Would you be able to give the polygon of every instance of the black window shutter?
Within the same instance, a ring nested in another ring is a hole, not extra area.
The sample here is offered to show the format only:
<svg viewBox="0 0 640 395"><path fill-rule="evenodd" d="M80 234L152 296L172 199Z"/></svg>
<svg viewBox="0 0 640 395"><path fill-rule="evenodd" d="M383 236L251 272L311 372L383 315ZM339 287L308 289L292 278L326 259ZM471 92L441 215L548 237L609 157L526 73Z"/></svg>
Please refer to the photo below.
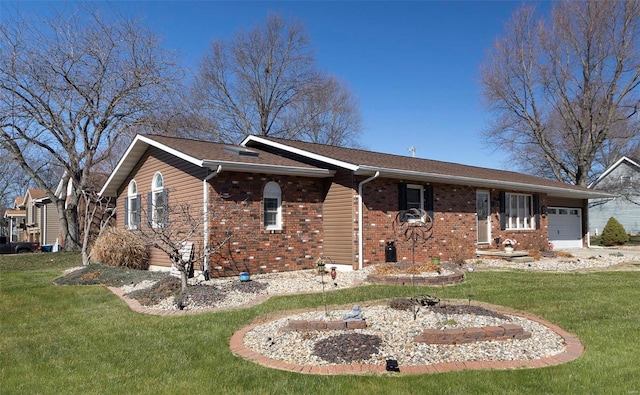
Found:
<svg viewBox="0 0 640 395"><path fill-rule="evenodd" d="M506 195L504 191L499 192L499 197L500 203L499 201L500 219L500 224L501 230L505 230L506 228Z"/></svg>
<svg viewBox="0 0 640 395"><path fill-rule="evenodd" d="M535 221L536 229L540 229L540 209L539 194L534 194L533 197L533 210L535 217Z"/></svg>
<svg viewBox="0 0 640 395"><path fill-rule="evenodd" d="M398 209L401 211L407 209L407 185L403 183L399 183L399 205Z"/></svg>
<svg viewBox="0 0 640 395"><path fill-rule="evenodd" d="M137 195L136 198L134 211L135 209L135 226L139 226L141 222L141 195Z"/></svg>
<svg viewBox="0 0 640 395"><path fill-rule="evenodd" d="M425 200L424 207L427 212L428 215L431 219L433 222L434 216L434 205L433 190L433 186L431 185L427 185L426 184L424 193L425 195Z"/></svg>
<svg viewBox="0 0 640 395"><path fill-rule="evenodd" d="M150 191L147 195L147 219L150 225L151 224L153 223L153 205L152 194Z"/></svg>
<svg viewBox="0 0 640 395"><path fill-rule="evenodd" d="M124 224L126 228L129 224L128 222L129 218L129 211L128 202L129 200L128 197L124 198Z"/></svg>
<svg viewBox="0 0 640 395"><path fill-rule="evenodd" d="M164 214L163 223L165 226L168 225L169 221L169 214L168 193L168 189L164 187L163 192L163 212Z"/></svg>

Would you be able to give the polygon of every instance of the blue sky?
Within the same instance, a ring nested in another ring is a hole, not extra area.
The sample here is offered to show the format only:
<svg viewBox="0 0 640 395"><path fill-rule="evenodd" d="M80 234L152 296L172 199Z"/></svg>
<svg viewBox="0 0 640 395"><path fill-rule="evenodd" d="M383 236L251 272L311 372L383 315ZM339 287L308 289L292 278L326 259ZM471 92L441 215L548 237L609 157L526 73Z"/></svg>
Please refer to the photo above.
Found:
<svg viewBox="0 0 640 395"><path fill-rule="evenodd" d="M522 1L412 1L408 2L364 1L238 2L206 1L117 1L113 2L94 2L98 7L115 8L125 16L139 18L153 31L164 39L165 46L178 51L185 65L194 67L213 39L228 39L239 29L248 28L264 21L269 12L277 12L304 21L315 51L319 67L345 81L359 99L363 122L362 143L366 149L400 155L411 155L408 148L414 145L418 157L485 167L509 169L505 156L483 142L480 135L490 116L481 105L481 87L478 82L480 64L496 37L502 34L504 25ZM22 2L18 6L22 13L44 13L52 5L58 8L68 7L71 3L55 2Z"/></svg>

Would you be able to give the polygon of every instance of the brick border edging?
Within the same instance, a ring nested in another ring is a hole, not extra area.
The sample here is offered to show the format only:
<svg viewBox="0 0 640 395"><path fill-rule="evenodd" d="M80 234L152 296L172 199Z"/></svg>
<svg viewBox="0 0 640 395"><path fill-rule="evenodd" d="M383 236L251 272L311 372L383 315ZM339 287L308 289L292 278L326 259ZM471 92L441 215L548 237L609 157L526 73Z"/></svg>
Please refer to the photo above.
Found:
<svg viewBox="0 0 640 395"><path fill-rule="evenodd" d="M285 332L297 332L342 330L365 329L367 328L366 320L350 321L343 321L333 320L329 321L311 320L290 320L287 326L281 327L278 331Z"/></svg>
<svg viewBox="0 0 640 395"><path fill-rule="evenodd" d="M424 329L422 334L414 336L414 342L433 344L447 344L452 345L468 343L479 341L499 341L515 339L527 339L531 337L531 333L524 330L521 326L514 324L504 324L499 326L466 327L462 328L447 328L443 330L437 329Z"/></svg>
<svg viewBox="0 0 640 395"><path fill-rule="evenodd" d="M495 361L468 361L439 363L428 365L412 365L400 366L400 374L414 374L437 373L466 370L503 370L523 368L538 368L562 364L575 360L584 353L584 347L576 335L568 332L556 325L529 313L516 312L496 306L482 303L497 312L517 316L534 321L547 327L563 338L565 345L565 350L558 354L551 356L533 360ZM358 363L329 365L322 366L293 364L269 358L244 346L244 337L246 333L265 322L255 322L236 331L230 338L230 349L236 355L254 362L266 367L298 373L331 375L352 374L398 374L385 371L387 366Z"/></svg>

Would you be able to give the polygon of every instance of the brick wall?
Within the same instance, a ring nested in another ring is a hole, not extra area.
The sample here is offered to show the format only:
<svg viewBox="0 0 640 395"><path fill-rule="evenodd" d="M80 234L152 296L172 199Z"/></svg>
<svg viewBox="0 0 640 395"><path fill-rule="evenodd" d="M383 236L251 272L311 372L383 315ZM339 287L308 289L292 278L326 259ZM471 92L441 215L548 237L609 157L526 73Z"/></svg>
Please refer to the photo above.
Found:
<svg viewBox="0 0 640 395"><path fill-rule="evenodd" d="M364 266L385 261L385 249L387 241L395 241L398 261L412 261L415 255L415 262L429 262L432 257L439 257L443 260L453 261L475 257L475 251L479 248L503 248L493 239L491 245L477 246L476 201L476 188L467 186L432 184L434 205L433 226L425 243L416 243L413 250L413 243L407 239L404 230L393 225L398 211L398 180L384 179L376 179L364 185L363 193L364 197L363 222L364 238ZM492 238L516 238L520 243L517 249L537 248L544 249L547 244L547 218L541 218L541 226L539 230L516 231L500 231L499 204L499 193L495 190L491 190L491 229ZM358 232L357 201L354 201L354 233ZM541 196L541 205L546 204L546 197Z"/></svg>
<svg viewBox="0 0 640 395"><path fill-rule="evenodd" d="M210 258L210 276L229 276L245 270L253 274L314 268L316 259L322 254L323 235L322 228L322 202L325 191L325 182L321 179L313 179L285 176L268 176L244 173L222 173L210 181L213 206L211 213L211 244L215 245L216 241L224 238L227 231L233 231L233 236L225 246ZM282 191L282 231L265 231L263 224L263 212L262 201L263 189L268 181L277 181Z"/></svg>

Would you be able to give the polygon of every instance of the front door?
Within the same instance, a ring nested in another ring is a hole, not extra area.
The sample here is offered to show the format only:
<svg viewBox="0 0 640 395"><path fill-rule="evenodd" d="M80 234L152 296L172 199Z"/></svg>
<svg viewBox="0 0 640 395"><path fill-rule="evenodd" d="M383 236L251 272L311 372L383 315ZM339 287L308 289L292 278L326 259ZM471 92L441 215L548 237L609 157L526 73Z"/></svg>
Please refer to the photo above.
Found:
<svg viewBox="0 0 640 395"><path fill-rule="evenodd" d="M477 230L477 244L486 244L490 243L490 196L488 191L477 191L476 196L476 208Z"/></svg>

